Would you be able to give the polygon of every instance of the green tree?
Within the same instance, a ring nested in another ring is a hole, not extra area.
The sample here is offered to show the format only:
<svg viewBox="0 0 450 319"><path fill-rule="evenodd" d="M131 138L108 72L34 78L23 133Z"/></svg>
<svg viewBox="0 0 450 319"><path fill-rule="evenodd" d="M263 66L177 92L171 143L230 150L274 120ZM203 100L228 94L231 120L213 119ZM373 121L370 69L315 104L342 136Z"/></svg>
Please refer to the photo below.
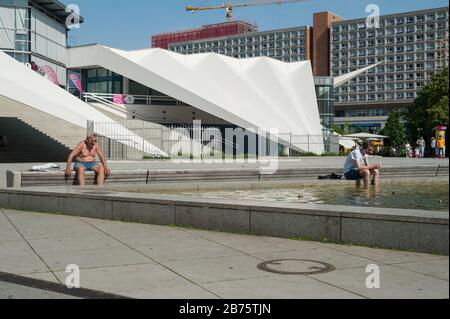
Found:
<svg viewBox="0 0 450 319"><path fill-rule="evenodd" d="M449 71L447 66L441 73L434 76L429 84L422 89L422 90L411 106L410 105L405 113L406 126L408 137L414 142L420 135L423 136L428 140L434 135L435 126L442 125L448 126L449 112L449 100L448 96L449 92Z"/></svg>
<svg viewBox="0 0 450 319"><path fill-rule="evenodd" d="M347 135L351 134L350 127L348 124L346 124L342 127L338 125L334 125L332 130L338 134L343 135Z"/></svg>
<svg viewBox="0 0 450 319"><path fill-rule="evenodd" d="M389 116L385 127L381 133L389 137L389 139L385 142L386 146L394 146L396 147L400 145L405 142L406 135L405 132L405 128L401 120L401 114L398 112L392 112Z"/></svg>
<svg viewBox="0 0 450 319"><path fill-rule="evenodd" d="M359 126L354 129L356 134L361 133L365 133L366 131L363 127Z"/></svg>

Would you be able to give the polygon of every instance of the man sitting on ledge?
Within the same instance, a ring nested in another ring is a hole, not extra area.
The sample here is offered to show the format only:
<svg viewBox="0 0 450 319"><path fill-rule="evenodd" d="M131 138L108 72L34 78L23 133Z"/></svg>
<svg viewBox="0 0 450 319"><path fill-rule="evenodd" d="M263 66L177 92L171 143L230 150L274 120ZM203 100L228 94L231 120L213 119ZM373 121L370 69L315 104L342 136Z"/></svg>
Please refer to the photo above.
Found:
<svg viewBox="0 0 450 319"><path fill-rule="evenodd" d="M78 182L80 186L85 186L85 173L92 171L96 173L97 177L97 185L101 186L104 185L105 176L110 176L111 173L107 166L105 158L100 147L97 143L97 136L93 134L86 138L86 140L79 143L69 156L65 173L68 178L72 175L71 165L75 158L75 164L73 170L77 172ZM98 156L102 164L96 162L96 156Z"/></svg>
<svg viewBox="0 0 450 319"><path fill-rule="evenodd" d="M369 163L368 156L371 152L371 146L369 142L364 142L361 148L357 149L349 154L345 163L344 170L344 174L347 180L356 180L358 181L363 179L365 187L369 189L370 183L370 177L373 176L374 178L374 184L377 188L379 184L379 178L380 174L381 164L371 165Z"/></svg>

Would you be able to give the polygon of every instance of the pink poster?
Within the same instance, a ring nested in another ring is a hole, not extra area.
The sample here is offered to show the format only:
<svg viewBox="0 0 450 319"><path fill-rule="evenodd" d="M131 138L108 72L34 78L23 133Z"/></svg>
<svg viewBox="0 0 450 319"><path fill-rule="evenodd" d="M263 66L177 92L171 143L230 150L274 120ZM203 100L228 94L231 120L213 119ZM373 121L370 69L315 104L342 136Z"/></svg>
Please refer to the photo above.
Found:
<svg viewBox="0 0 450 319"><path fill-rule="evenodd" d="M71 73L69 76L69 78L73 83L76 87L80 93L82 96L84 92L82 86L81 80L77 74Z"/></svg>
<svg viewBox="0 0 450 319"><path fill-rule="evenodd" d="M114 94L113 97L113 103L120 104L125 104L125 100L123 99L125 99L124 95L120 94Z"/></svg>
<svg viewBox="0 0 450 319"><path fill-rule="evenodd" d="M60 84L58 80L57 76L55 72L50 66L46 65L42 67L44 68L45 72L50 80L55 84L59 86Z"/></svg>

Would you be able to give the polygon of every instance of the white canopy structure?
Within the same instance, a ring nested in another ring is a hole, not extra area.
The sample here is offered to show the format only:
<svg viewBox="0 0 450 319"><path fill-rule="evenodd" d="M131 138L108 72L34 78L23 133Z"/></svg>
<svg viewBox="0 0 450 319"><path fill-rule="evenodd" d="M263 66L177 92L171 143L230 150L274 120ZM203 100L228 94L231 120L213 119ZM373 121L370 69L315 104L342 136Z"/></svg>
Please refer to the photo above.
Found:
<svg viewBox="0 0 450 319"><path fill-rule="evenodd" d="M334 87L336 88L341 86L345 84L351 80L351 79L364 73L375 67L384 63L385 62L380 62L375 64L374 64L358 70L339 76L334 78Z"/></svg>
<svg viewBox="0 0 450 319"><path fill-rule="evenodd" d="M75 125L82 128L87 128L87 121L102 122L114 122L114 121L93 107L77 98L66 91L40 75L23 64L18 62L0 50L0 95L23 104L29 107L45 113ZM140 150L148 154L159 156L167 156L166 153L141 138L121 125L102 126L96 132L114 140L120 140L122 136L126 135L129 139L121 143Z"/></svg>
<svg viewBox="0 0 450 319"><path fill-rule="evenodd" d="M364 133L355 133L357 134L353 134L344 136L344 138L349 138L359 140L363 140L376 139L380 140L389 138L386 136L376 134Z"/></svg>
<svg viewBox="0 0 450 319"><path fill-rule="evenodd" d="M169 96L245 129L259 130L265 132L276 129L279 133L277 141L295 149L283 135L311 135L322 136L322 131L311 65L309 61L293 63L286 63L273 59L262 57L241 60L213 53L190 55L184 55L160 49L149 49L137 51L123 51L99 45L93 45L68 49L67 58L67 68L80 69L98 66L109 70ZM324 151L323 143L315 146L314 152L320 154Z"/></svg>
<svg viewBox="0 0 450 319"><path fill-rule="evenodd" d="M339 145L345 148L346 149L351 149L356 146L356 143L354 139L348 137L344 137L341 135L337 133L334 133L335 135L339 137Z"/></svg>

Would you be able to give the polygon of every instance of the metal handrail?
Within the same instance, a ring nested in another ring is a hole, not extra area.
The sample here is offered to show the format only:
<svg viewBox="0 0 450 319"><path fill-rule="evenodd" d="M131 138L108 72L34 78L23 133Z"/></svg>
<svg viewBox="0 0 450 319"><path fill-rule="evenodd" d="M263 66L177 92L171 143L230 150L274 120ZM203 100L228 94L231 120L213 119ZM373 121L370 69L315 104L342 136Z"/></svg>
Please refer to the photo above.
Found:
<svg viewBox="0 0 450 319"><path fill-rule="evenodd" d="M176 99L163 95L131 95L136 100L134 101L139 101L144 102L145 105L153 105L153 102L176 102L177 106L181 106L188 105ZM95 93L85 92L85 94L90 94L110 100L111 103L113 99L115 94L105 93Z"/></svg>
<svg viewBox="0 0 450 319"><path fill-rule="evenodd" d="M177 120L170 118L163 119L159 118L151 118L146 116L139 113L134 110L131 111L120 105L110 101L108 99L101 97L101 94L91 93L84 93L85 100L87 103L89 98L95 101L103 104L123 113L127 115L132 115L143 121L155 122L155 121L159 122L166 121L172 121L178 125L189 127L186 123L182 123Z"/></svg>
<svg viewBox="0 0 450 319"><path fill-rule="evenodd" d="M90 99L112 108L113 109L121 112L127 115L131 115L141 120L151 122L158 122L169 121L173 124L174 123L185 129L189 130L193 127L190 124L179 122L179 120L171 118L167 118L167 117L163 119L159 118L151 118L146 116L139 113L134 110L131 111L124 107L120 105L110 101L102 96L114 96L111 94L99 93L95 93L85 92L83 95L87 104L89 98ZM219 140L224 144L229 146L238 147L238 145L225 139ZM172 129L175 127L172 124Z"/></svg>

